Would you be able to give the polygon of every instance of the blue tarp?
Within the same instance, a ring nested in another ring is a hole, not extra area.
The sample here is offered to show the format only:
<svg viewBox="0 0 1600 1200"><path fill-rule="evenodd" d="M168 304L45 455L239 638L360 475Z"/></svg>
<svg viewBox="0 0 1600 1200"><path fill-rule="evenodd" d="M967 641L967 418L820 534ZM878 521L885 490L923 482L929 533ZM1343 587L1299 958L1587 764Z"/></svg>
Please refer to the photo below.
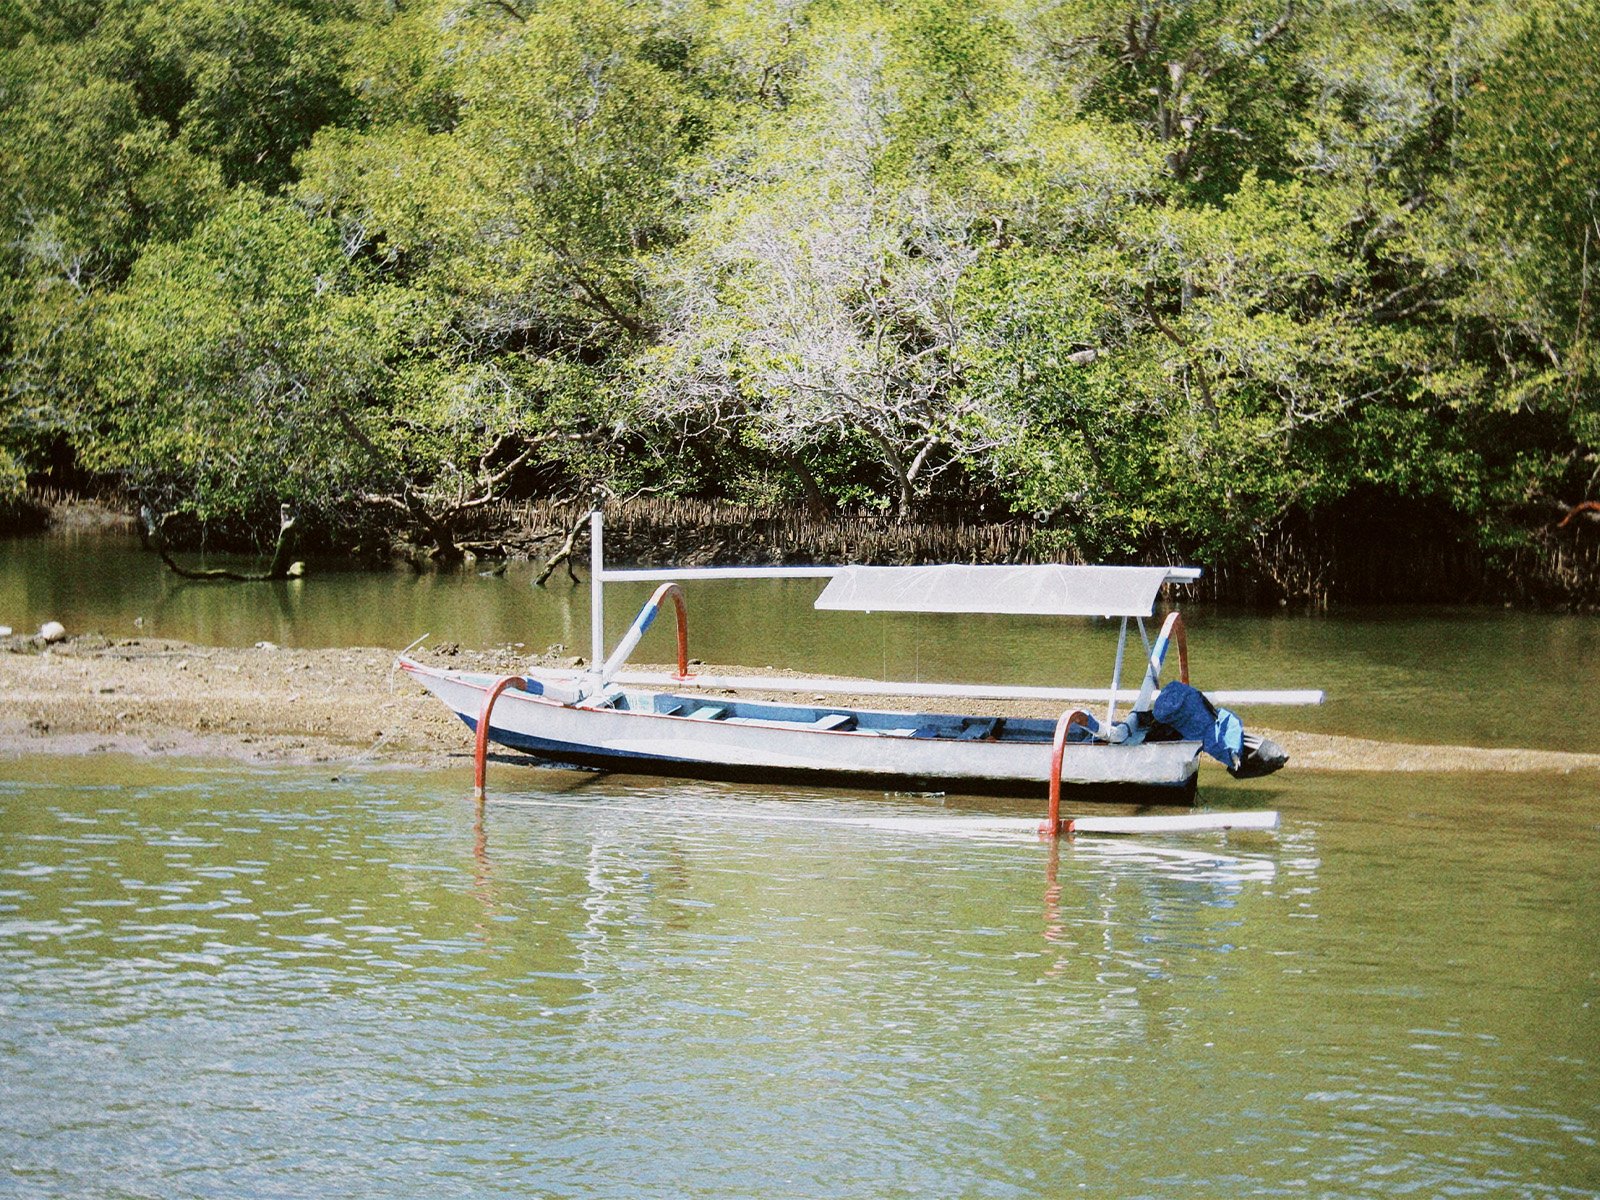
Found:
<svg viewBox="0 0 1600 1200"><path fill-rule="evenodd" d="M1155 719L1175 729L1184 739L1200 741L1204 750L1232 771L1239 767L1243 750L1244 729L1239 718L1228 710L1215 707L1201 692L1189 685L1175 681L1165 685L1155 699L1152 710Z"/></svg>

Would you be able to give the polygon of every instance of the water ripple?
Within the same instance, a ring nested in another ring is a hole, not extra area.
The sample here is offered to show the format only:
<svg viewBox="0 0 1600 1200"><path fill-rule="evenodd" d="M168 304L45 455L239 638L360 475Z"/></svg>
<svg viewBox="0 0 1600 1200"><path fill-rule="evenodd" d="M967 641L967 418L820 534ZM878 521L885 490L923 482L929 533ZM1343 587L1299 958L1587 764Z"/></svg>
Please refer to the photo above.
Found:
<svg viewBox="0 0 1600 1200"><path fill-rule="evenodd" d="M1593 835L1553 845L1525 873L1432 821L1397 827L1385 844L1294 807L1282 837L1040 844L1014 815L948 806L941 800L595 782L582 799L531 792L499 798L478 830L454 780L382 775L333 787L306 772L206 772L107 789L48 779L0 788L0 1147L0 1191L35 1196L308 1196L809 1197L1123 1195L1592 1195L1600 1118L1595 936ZM1445 843L1457 858L1454 892L1441 889L1427 849Z"/></svg>

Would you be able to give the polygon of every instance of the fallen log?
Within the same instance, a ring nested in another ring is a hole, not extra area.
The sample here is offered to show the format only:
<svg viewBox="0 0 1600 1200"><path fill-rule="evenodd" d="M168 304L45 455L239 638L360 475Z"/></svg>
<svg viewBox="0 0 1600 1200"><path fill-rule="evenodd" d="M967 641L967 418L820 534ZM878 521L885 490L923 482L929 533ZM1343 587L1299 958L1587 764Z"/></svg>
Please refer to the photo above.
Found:
<svg viewBox="0 0 1600 1200"><path fill-rule="evenodd" d="M263 582L301 578L304 574L304 562L290 560L292 545L291 535L298 520L291 506L283 503L280 507L280 527L273 555L267 571L258 573L239 572L224 568L193 569L182 566L173 559L167 547L162 529L165 517L159 517L147 506L142 506L140 512L146 530L148 543L169 570L185 579L204 581Z"/></svg>

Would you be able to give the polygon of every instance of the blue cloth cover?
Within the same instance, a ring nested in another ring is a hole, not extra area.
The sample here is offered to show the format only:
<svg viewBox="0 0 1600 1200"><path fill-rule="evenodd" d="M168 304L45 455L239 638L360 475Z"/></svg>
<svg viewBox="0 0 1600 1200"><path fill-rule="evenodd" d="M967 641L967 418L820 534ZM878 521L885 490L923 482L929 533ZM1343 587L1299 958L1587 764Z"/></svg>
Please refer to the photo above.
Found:
<svg viewBox="0 0 1600 1200"><path fill-rule="evenodd" d="M1198 690L1189 685L1174 681L1165 685L1155 699L1151 710L1155 719L1175 729L1184 739L1201 741L1203 750L1232 770L1238 766L1242 752L1244 731L1240 719L1228 710L1217 708Z"/></svg>

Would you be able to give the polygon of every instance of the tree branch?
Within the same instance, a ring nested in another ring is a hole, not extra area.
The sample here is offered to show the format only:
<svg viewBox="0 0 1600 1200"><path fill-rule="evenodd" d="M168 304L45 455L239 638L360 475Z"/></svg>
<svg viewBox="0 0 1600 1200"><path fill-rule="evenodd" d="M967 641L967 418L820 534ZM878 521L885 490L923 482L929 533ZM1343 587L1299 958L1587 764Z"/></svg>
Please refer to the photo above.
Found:
<svg viewBox="0 0 1600 1200"><path fill-rule="evenodd" d="M1217 408L1204 367L1192 354L1189 340L1167 324L1156 311L1153 300L1153 286L1147 283L1145 289L1144 302L1147 314L1158 332L1184 351L1185 362L1194 370L1199 388L1213 422L1217 422Z"/></svg>
<svg viewBox="0 0 1600 1200"><path fill-rule="evenodd" d="M567 532L560 548L548 559L540 573L534 580L534 586L543 587L557 566L565 564L569 577L573 583L579 582L570 562L579 535L588 523L590 510L583 507Z"/></svg>

